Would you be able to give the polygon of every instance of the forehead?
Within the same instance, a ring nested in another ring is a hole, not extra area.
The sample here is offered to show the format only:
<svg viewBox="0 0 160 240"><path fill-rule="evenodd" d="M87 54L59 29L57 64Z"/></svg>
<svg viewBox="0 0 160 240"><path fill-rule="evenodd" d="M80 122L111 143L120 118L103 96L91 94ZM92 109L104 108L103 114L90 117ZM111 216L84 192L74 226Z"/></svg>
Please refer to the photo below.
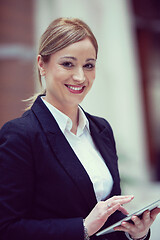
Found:
<svg viewBox="0 0 160 240"><path fill-rule="evenodd" d="M77 58L92 58L96 59L96 51L92 43L89 38L86 38L82 40L75 43L71 44L68 46L64 48L53 54L52 58L58 58L66 56L73 56Z"/></svg>

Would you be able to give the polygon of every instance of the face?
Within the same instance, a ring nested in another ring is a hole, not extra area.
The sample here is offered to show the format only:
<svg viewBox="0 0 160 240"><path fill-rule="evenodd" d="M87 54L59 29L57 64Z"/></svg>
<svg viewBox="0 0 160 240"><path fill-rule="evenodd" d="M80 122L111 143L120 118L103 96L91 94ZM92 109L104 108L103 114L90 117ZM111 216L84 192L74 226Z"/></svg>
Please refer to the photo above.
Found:
<svg viewBox="0 0 160 240"><path fill-rule="evenodd" d="M67 107L77 107L78 105L84 98L90 89L92 85L95 78L96 51L90 40L87 38L85 39L70 45L63 49L51 55L50 59L48 63L44 63L41 58L41 56L38 56L38 63L40 71L45 77L46 81L46 95L45 99L50 103L59 109L62 110Z"/></svg>

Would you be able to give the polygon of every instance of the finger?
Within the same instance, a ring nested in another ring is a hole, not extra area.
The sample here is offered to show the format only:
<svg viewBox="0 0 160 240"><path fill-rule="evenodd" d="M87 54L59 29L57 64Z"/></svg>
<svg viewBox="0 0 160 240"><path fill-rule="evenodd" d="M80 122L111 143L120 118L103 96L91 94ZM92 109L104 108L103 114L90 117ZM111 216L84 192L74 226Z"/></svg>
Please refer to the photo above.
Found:
<svg viewBox="0 0 160 240"><path fill-rule="evenodd" d="M148 210L144 212L143 215L143 219L145 226L149 225L151 221L150 215L150 211Z"/></svg>
<svg viewBox="0 0 160 240"><path fill-rule="evenodd" d="M114 200L122 200L128 198L132 198L133 200L134 196L132 195L122 195L124 196L118 195L120 196L114 196L111 198L109 199ZM107 201L107 200L106 199L106 201Z"/></svg>
<svg viewBox="0 0 160 240"><path fill-rule="evenodd" d="M160 213L160 208L156 208L154 209L150 212L150 216L152 219L152 221L154 221L159 213Z"/></svg>
<svg viewBox="0 0 160 240"><path fill-rule="evenodd" d="M136 227L139 229L142 229L143 228L143 224L141 220L136 216L133 216L131 219Z"/></svg>
<svg viewBox="0 0 160 240"><path fill-rule="evenodd" d="M122 197L118 197L117 196L110 198L110 199L105 201L107 205L108 204L112 204L113 205L119 203L121 205L122 205L129 202L133 199L133 196Z"/></svg>
<svg viewBox="0 0 160 240"><path fill-rule="evenodd" d="M119 209L118 210L122 212L124 215L128 215L129 213L124 207L120 205Z"/></svg>
<svg viewBox="0 0 160 240"><path fill-rule="evenodd" d="M121 231L130 232L131 232L134 225L127 222L123 222L122 221L121 226L117 227L121 229Z"/></svg>
<svg viewBox="0 0 160 240"><path fill-rule="evenodd" d="M111 202L111 200L108 200L104 202L106 207L106 210L111 207L112 207L117 204L119 204L119 206L120 206L118 210L121 211L126 215L128 215L127 209L126 211L125 208L124 208L120 205L127 203L131 201L132 199L133 198L129 197L127 198L126 198L122 200L118 199L120 200L115 200Z"/></svg>
<svg viewBox="0 0 160 240"><path fill-rule="evenodd" d="M114 228L115 231L121 231L128 232L128 230L124 227L120 225L120 226Z"/></svg>
<svg viewBox="0 0 160 240"><path fill-rule="evenodd" d="M118 203L121 205L125 204L131 201L132 200L134 199L131 197L127 197L129 198L122 199L118 199L113 202Z"/></svg>
<svg viewBox="0 0 160 240"><path fill-rule="evenodd" d="M120 206L120 204L115 204L115 205L107 209L106 213L109 217L111 215L116 211L117 211Z"/></svg>

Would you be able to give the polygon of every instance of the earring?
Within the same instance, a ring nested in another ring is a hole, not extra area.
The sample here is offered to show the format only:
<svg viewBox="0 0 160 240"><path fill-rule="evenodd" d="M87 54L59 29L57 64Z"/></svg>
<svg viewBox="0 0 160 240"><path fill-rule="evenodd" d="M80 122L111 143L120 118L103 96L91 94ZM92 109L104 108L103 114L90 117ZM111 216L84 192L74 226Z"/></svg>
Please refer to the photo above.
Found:
<svg viewBox="0 0 160 240"><path fill-rule="evenodd" d="M40 74L41 76L45 76L45 70L44 69L40 69Z"/></svg>
<svg viewBox="0 0 160 240"><path fill-rule="evenodd" d="M45 76L45 73L44 72L40 72L41 77L42 76Z"/></svg>

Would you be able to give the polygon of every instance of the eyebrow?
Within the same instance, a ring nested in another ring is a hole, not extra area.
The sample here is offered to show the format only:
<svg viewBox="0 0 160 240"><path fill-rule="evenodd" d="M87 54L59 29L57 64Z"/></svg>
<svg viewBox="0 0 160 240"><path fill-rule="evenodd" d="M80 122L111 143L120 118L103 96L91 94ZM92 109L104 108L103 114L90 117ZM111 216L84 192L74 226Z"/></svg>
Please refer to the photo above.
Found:
<svg viewBox="0 0 160 240"><path fill-rule="evenodd" d="M71 59L77 61L77 58L70 56L63 56L65 57L61 57L61 59ZM89 58L85 60L87 61L85 62L91 61L95 61L97 60L93 58Z"/></svg>

